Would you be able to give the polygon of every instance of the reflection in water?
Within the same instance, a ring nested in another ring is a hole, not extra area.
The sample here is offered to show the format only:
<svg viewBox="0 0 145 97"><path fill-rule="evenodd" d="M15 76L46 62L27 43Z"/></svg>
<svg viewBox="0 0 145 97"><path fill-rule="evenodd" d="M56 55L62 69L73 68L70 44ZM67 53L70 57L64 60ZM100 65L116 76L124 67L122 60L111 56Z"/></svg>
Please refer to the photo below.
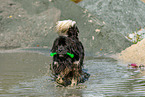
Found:
<svg viewBox="0 0 145 97"><path fill-rule="evenodd" d="M84 67L91 75L88 81L79 85L75 87L57 87L57 85L52 79L49 72L49 63L51 63L52 59L52 58L48 56L50 54L42 49L38 49L41 51L41 54L28 52L2 53L0 53L0 96L9 97L14 97L18 96L38 97L42 96L43 97L70 97L68 96L75 97L91 97L118 96L145 96L145 70L135 69L131 69L126 66L128 65L121 64L117 61L111 58L101 57L86 57Z"/></svg>

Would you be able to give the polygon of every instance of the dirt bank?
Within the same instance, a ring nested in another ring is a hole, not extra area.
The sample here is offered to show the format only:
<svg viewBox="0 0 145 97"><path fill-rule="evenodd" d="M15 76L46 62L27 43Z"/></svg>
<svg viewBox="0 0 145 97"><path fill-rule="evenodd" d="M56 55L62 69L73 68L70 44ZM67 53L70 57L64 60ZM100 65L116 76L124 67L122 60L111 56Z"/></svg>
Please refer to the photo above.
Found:
<svg viewBox="0 0 145 97"><path fill-rule="evenodd" d="M123 62L136 63L137 65L144 64L145 64L145 39L143 39L143 40L137 43L138 44L133 44L133 45L127 48L119 54L119 59L123 61Z"/></svg>

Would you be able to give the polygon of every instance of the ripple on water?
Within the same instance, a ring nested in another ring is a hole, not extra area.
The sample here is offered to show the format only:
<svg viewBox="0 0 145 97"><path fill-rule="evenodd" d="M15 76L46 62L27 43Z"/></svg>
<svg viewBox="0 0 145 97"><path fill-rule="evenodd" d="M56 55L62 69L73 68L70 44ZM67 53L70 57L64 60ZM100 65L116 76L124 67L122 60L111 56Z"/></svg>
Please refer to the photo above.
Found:
<svg viewBox="0 0 145 97"><path fill-rule="evenodd" d="M85 62L84 67L90 75L90 76L89 80L82 84L81 84L77 87L57 87L57 85L52 79L47 71L48 71L48 67L44 68L51 62L51 58L50 57L38 54L24 53L20 53L22 54L16 54L13 58L13 54L3 54L3 57L8 57L9 61L5 60L1 66L3 67L0 72L0 96L10 97L21 96L33 96L38 97L42 96L47 97L70 97L68 96L77 97L96 97L115 96L113 97L120 96L145 96L145 71L141 71L138 69L128 69L127 66L118 64L119 63L115 60L111 58L93 58L95 57L90 58L86 58ZM16 64L14 60L17 59L17 63ZM23 60L23 59L27 59L28 60ZM33 57L33 61L31 61L32 59ZM1 61L3 61L2 58ZM8 55L9 57L6 56Z"/></svg>
<svg viewBox="0 0 145 97"><path fill-rule="evenodd" d="M97 93L98 92L107 96L141 96L145 96L144 77L138 75L142 73L139 69L133 70L128 70L127 67L120 67L114 60L110 61L103 62L100 60L88 60L86 63L87 66L86 66L91 74L90 81L92 82L89 82L87 90L88 89L90 92L91 90ZM135 77L139 77L140 78L135 78ZM141 82L140 84L137 82ZM90 65L91 63L91 67Z"/></svg>

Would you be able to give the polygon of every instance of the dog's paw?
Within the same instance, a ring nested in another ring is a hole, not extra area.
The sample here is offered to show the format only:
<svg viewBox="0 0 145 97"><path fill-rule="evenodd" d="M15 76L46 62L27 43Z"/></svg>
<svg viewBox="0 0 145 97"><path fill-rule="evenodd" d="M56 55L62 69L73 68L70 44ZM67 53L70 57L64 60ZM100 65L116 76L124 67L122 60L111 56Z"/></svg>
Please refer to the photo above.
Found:
<svg viewBox="0 0 145 97"><path fill-rule="evenodd" d="M62 84L64 83L63 79L59 76L58 77L56 80L57 83Z"/></svg>
<svg viewBox="0 0 145 97"><path fill-rule="evenodd" d="M76 86L77 84L77 80L73 78L71 84L71 86Z"/></svg>

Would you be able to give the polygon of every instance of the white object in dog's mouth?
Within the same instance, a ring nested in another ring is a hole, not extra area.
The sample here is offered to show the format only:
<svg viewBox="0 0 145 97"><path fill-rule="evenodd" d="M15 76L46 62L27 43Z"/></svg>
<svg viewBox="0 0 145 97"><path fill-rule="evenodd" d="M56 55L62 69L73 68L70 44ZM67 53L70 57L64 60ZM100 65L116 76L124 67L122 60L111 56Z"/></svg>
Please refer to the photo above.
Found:
<svg viewBox="0 0 145 97"><path fill-rule="evenodd" d="M60 54L59 57L64 57L64 55Z"/></svg>

